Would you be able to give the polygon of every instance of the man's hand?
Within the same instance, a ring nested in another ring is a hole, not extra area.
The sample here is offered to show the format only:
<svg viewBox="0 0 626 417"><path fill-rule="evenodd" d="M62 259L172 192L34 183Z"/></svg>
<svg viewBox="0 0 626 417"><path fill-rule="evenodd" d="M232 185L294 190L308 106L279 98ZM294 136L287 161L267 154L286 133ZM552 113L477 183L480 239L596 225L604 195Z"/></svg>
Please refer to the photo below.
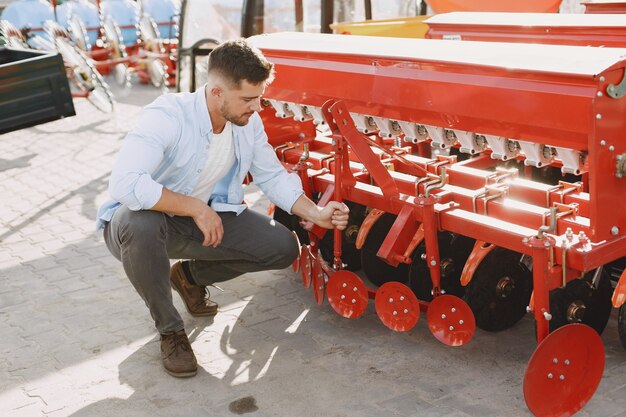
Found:
<svg viewBox="0 0 626 417"><path fill-rule="evenodd" d="M210 246L217 247L221 243L224 233L223 225L221 219L217 213L207 205L203 204L201 210L192 217L194 221L204 236L203 246Z"/></svg>
<svg viewBox="0 0 626 417"><path fill-rule="evenodd" d="M336 228L343 231L347 226L348 222L349 209L345 204L335 201L331 201L324 207L319 207L304 194L301 194L291 208L291 212L301 218L307 221L311 221L317 225L329 229Z"/></svg>
<svg viewBox="0 0 626 417"><path fill-rule="evenodd" d="M180 216L187 216L192 218L204 236L203 246L210 246L217 247L221 242L224 234L223 225L218 214L204 202L196 198L187 196L177 193L171 191L163 187L161 197L157 203L150 209L153 210Z"/></svg>
<svg viewBox="0 0 626 417"><path fill-rule="evenodd" d="M327 229L331 229L336 228L340 230L344 230L347 227L349 214L349 208L344 203L340 203L336 201L331 201L324 207L319 210L319 220L313 222Z"/></svg>

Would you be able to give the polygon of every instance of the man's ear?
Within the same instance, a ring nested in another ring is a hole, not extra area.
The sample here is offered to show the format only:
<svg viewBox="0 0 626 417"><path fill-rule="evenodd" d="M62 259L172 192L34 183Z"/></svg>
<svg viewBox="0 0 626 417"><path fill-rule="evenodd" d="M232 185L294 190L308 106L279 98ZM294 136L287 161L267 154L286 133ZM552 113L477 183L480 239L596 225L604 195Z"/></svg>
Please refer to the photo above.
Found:
<svg viewBox="0 0 626 417"><path fill-rule="evenodd" d="M222 88L221 88L218 86L214 86L210 88L210 92L211 96L216 97L221 97L221 96L223 92Z"/></svg>

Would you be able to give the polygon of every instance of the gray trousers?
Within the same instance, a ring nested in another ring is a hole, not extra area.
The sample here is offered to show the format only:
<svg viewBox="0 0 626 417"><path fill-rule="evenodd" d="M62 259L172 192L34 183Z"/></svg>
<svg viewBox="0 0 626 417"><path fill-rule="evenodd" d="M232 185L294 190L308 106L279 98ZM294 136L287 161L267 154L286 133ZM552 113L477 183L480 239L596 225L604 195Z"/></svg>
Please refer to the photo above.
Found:
<svg viewBox="0 0 626 417"><path fill-rule="evenodd" d="M294 261L298 253L296 241L288 229L270 218L249 209L244 210L239 216L230 212L218 213L223 223L224 235L221 244L216 248L202 246L203 236L191 217L171 216L151 210L133 211L122 205L104 229L104 239L109 250L122 264L129 279L149 309L158 331L163 335L184 329L184 322L173 304L169 278L170 268L169 259L189 259L190 270L196 284L205 286L231 279L248 272L286 268Z"/></svg>

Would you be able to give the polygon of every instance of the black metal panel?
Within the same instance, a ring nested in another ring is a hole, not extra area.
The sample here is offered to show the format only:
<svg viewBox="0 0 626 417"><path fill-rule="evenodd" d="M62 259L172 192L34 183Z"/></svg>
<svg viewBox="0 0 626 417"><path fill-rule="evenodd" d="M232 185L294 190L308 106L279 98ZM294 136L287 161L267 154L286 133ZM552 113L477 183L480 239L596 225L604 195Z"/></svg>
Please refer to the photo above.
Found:
<svg viewBox="0 0 626 417"><path fill-rule="evenodd" d="M333 0L322 0L321 17L321 24L320 33L332 33L332 29L330 27L334 20L334 5Z"/></svg>
<svg viewBox="0 0 626 417"><path fill-rule="evenodd" d="M264 0L244 0L242 13L241 36L245 38L255 35L264 33Z"/></svg>
<svg viewBox="0 0 626 417"><path fill-rule="evenodd" d="M62 118L75 115L70 88L62 58L59 54L37 51L15 49L0 47L0 134Z"/></svg>

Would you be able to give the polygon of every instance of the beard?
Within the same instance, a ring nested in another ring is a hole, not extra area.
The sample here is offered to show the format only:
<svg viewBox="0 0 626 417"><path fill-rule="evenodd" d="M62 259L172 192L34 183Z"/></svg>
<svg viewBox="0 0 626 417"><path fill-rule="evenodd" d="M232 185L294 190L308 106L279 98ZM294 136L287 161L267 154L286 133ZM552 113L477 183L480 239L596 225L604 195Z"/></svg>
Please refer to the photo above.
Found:
<svg viewBox="0 0 626 417"><path fill-rule="evenodd" d="M241 127L247 125L250 119L254 112L245 113L240 115L236 115L229 110L225 103L223 103L220 109L220 111L225 119L235 125Z"/></svg>

